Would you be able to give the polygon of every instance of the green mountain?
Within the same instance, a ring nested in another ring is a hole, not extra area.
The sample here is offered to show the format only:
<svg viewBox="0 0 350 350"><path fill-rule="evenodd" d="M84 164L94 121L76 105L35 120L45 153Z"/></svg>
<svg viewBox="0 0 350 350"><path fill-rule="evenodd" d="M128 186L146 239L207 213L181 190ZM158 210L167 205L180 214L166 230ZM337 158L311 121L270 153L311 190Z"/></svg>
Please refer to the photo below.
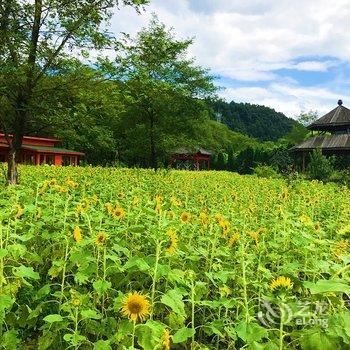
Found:
<svg viewBox="0 0 350 350"><path fill-rule="evenodd" d="M233 101L229 103L222 100L219 100L212 103L214 114L213 118L219 119L223 123L227 125L231 130L242 133L262 141L275 141L285 136L290 133L297 122L292 119L287 117L282 113L278 112L271 108L264 106L245 103L237 103Z"/></svg>

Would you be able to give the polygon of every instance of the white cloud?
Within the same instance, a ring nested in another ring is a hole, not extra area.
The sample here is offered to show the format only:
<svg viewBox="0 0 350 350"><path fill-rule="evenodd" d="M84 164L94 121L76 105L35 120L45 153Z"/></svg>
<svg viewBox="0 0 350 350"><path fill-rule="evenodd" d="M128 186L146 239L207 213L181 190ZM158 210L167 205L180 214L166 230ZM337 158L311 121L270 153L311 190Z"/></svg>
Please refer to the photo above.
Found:
<svg viewBox="0 0 350 350"><path fill-rule="evenodd" d="M272 83L265 88L258 87L228 88L220 92L220 96L228 100L233 100L236 102L245 102L263 105L271 107L279 111L284 113L290 117L295 117L302 111L317 110L321 116L336 107L337 99L342 99L345 101L350 101L350 95L345 96L341 96L326 89L310 87L306 88L280 83Z"/></svg>
<svg viewBox="0 0 350 350"><path fill-rule="evenodd" d="M243 81L271 81L269 88L269 97L263 98L264 102L290 115L307 108L323 110L326 106L333 105L335 94L316 86L305 89L291 85L287 92L286 85L277 91L276 84L282 79L275 71L282 68L308 72L325 72L340 63L350 61L350 35L348 20L350 16L350 0L293 0L282 0L278 1L268 0L222 0L218 1L212 0L151 0L151 5L147 7L146 12L139 15L129 7L115 13L111 23L111 31L117 33L122 31L134 34L147 24L152 12L156 13L161 21L173 28L179 37L195 37L195 42L191 49L190 54L196 57L199 64L211 68L213 73ZM341 91L344 80L340 71L338 76L334 76L332 87L334 90ZM238 92L246 90L242 89L225 90ZM322 57L332 57L332 59L321 60ZM329 100L332 94L332 105ZM226 96L231 95L226 91Z"/></svg>
<svg viewBox="0 0 350 350"><path fill-rule="evenodd" d="M303 61L289 67L289 69L294 69L302 71L324 72L328 71L329 68L335 64L335 62L329 61Z"/></svg>

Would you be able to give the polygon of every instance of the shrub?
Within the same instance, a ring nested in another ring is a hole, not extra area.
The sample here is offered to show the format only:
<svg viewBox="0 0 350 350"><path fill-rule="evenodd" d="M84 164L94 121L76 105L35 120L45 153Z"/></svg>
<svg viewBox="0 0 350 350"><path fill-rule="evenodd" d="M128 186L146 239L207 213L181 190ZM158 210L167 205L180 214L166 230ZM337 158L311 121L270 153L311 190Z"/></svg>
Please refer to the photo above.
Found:
<svg viewBox="0 0 350 350"><path fill-rule="evenodd" d="M323 181L327 181L332 173L334 169L333 168L333 163L331 158L328 158L323 155L320 149L315 149L311 154L309 163L307 167L307 171L308 175L311 179L315 179Z"/></svg>
<svg viewBox="0 0 350 350"><path fill-rule="evenodd" d="M256 167L255 166L253 173L254 174L259 177L268 178L277 178L281 177L281 175L277 173L277 172L273 167L265 165L260 165Z"/></svg>

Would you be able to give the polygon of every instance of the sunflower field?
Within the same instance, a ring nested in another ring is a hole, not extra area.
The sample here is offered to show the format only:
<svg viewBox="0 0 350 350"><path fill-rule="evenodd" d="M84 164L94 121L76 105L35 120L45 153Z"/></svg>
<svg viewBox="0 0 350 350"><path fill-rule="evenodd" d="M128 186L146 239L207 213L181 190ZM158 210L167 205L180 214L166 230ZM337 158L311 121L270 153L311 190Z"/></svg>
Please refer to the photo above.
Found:
<svg viewBox="0 0 350 350"><path fill-rule="evenodd" d="M301 180L266 179L223 172L154 171L135 169L48 167L21 166L21 185L7 187L1 183L0 193L0 349L95 349L241 349L274 350L288 349L319 350L350 349L350 243L350 190L344 187Z"/></svg>

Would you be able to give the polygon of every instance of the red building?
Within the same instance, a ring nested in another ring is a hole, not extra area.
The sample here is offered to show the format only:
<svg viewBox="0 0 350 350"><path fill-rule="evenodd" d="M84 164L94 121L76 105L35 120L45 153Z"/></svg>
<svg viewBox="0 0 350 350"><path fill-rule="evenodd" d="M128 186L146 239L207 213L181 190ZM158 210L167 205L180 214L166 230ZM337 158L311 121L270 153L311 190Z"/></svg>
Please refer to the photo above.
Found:
<svg viewBox="0 0 350 350"><path fill-rule="evenodd" d="M197 148L192 150L184 149L179 149L174 152L171 157L170 162L170 166L178 169L189 170L198 170L205 169L210 170L210 160L211 152L202 148Z"/></svg>
<svg viewBox="0 0 350 350"><path fill-rule="evenodd" d="M78 152L57 147L61 141L57 139L51 138L34 137L30 136L24 136L21 151L19 163L38 165L44 164L53 165L78 165L79 163L80 157L84 156L84 153ZM7 162L9 150L9 146L7 142L4 134L0 134L0 162Z"/></svg>

